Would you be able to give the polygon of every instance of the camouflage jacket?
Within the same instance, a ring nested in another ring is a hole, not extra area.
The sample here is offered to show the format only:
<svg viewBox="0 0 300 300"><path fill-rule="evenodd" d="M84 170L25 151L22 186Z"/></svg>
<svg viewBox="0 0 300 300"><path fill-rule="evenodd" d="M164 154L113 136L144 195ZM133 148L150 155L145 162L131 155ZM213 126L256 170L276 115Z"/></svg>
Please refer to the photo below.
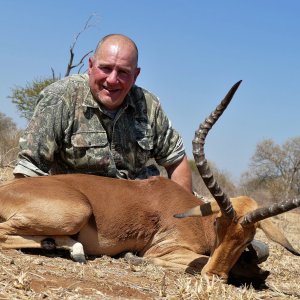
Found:
<svg viewBox="0 0 300 300"><path fill-rule="evenodd" d="M52 84L41 92L34 114L28 126L20 140L20 151L14 173L20 173L30 176L69 173L86 173L112 177L133 179L138 178L146 178L152 175L159 175L158 169L145 167L150 158L154 158L159 165L167 166L181 160L185 154L182 140L178 133L173 129L169 120L163 111L158 100L154 95L139 87L133 86L125 99L122 107L114 115L100 107L93 97L90 91L87 74L73 75Z"/></svg>

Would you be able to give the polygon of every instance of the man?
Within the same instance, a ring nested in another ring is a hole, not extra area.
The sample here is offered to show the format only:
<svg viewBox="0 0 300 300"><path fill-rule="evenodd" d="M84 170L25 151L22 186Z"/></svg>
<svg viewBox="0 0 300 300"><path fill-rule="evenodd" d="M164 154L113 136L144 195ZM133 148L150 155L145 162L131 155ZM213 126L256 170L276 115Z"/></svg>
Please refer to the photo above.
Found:
<svg viewBox="0 0 300 300"><path fill-rule="evenodd" d="M157 98L147 91L134 84L140 72L138 65L138 50L134 42L124 35L114 34L105 37L100 41L93 56L89 60L88 74L73 75L60 80L49 86L41 92L34 114L23 136L20 140L20 150L17 165L14 172L16 178L28 176L69 173L86 173L119 178L136 179L142 179L159 174L157 167L147 165L149 159L154 158L158 164L165 167L170 178L188 190L192 191L191 173L187 160L181 137L172 127L170 121L164 113Z"/></svg>

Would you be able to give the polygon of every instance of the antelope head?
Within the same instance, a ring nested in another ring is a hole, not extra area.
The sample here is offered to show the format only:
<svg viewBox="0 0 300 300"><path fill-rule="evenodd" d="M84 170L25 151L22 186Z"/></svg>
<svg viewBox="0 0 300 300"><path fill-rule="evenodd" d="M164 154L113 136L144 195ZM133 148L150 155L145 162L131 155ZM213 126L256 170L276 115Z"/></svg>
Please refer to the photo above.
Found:
<svg viewBox="0 0 300 300"><path fill-rule="evenodd" d="M223 191L214 178L204 154L204 149L205 139L209 131L225 110L233 97L241 82L240 80L231 88L225 97L205 121L201 123L198 129L195 133L195 137L193 141L193 153L195 162L198 170L206 186L215 200L193 208L183 213L174 216L180 218L192 216L204 216L216 214L215 225L216 237L214 250L208 262L204 267L201 273L209 277L216 275L227 281L229 272L247 246L251 243L258 227L262 229L270 239L280 244L295 255L300 255L290 244L284 236L267 218L290 210L300 206L300 199L283 201L264 208L258 208L257 202L247 196L242 196L230 199Z"/></svg>

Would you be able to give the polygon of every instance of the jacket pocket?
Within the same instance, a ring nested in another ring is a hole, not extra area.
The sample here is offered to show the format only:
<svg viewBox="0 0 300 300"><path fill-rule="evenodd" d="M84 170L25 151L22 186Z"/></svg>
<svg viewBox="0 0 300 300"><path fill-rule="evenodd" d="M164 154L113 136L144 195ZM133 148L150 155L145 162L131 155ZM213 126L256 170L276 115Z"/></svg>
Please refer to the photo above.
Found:
<svg viewBox="0 0 300 300"><path fill-rule="evenodd" d="M114 163L111 156L106 134L105 132L78 132L73 134L71 138L72 149L70 149L68 158L69 164L73 165L73 168L82 172L87 173L98 173L104 176L112 176L111 174L115 172Z"/></svg>
<svg viewBox="0 0 300 300"><path fill-rule="evenodd" d="M108 143L106 132L78 132L74 134L73 134L71 138L71 142L73 147L78 148L82 148L101 147L105 147L109 144Z"/></svg>

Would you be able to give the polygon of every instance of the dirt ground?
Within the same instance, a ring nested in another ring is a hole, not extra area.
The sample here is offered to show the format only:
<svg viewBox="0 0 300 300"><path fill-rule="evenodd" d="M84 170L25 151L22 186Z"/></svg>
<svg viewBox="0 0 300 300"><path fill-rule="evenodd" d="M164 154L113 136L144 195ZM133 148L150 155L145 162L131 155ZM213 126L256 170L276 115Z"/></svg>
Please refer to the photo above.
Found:
<svg viewBox="0 0 300 300"><path fill-rule="evenodd" d="M199 275L195 276L170 271L151 265L133 266L121 258L117 259L106 257L90 258L87 264L83 265L70 260L65 252L49 253L38 251L0 250L0 257L1 264L0 273L0 299L300 299L300 257L294 256L284 249L272 242L268 242L270 249L270 256L267 261L262 264L263 269L271 271L264 289L258 290L251 287L227 285L216 280L208 282ZM300 252L300 213L290 212L275 218L275 222L280 226L296 249ZM267 241L262 232L258 232L257 238L263 241Z"/></svg>

